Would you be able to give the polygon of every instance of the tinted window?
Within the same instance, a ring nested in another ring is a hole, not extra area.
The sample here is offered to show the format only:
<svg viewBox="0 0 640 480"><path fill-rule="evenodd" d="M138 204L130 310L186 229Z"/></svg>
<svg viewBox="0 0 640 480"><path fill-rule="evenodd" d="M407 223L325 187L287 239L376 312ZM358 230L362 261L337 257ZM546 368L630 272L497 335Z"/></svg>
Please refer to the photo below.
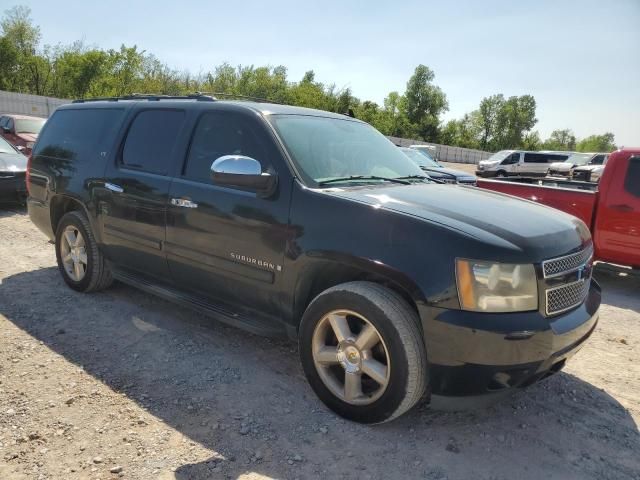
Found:
<svg viewBox="0 0 640 480"><path fill-rule="evenodd" d="M568 153L567 155L562 154L560 155L556 154L540 153L525 153L524 162L527 163L546 163L561 162L567 159L569 157Z"/></svg>
<svg viewBox="0 0 640 480"><path fill-rule="evenodd" d="M56 111L42 131L34 150L34 155L42 155L57 158L73 160L77 159L90 161L106 157L112 145L123 115L123 109L69 109Z"/></svg>
<svg viewBox="0 0 640 480"><path fill-rule="evenodd" d="M3 117L5 116L1 117L0 118L0 128L4 127L7 120L7 117Z"/></svg>
<svg viewBox="0 0 640 480"><path fill-rule="evenodd" d="M185 117L185 112L177 110L147 110L139 113L135 118L129 130L122 154L122 163L128 167L161 174L168 174L172 154Z"/></svg>
<svg viewBox="0 0 640 480"><path fill-rule="evenodd" d="M249 119L241 115L230 112L210 112L203 115L199 120L193 136L186 165L184 171L183 176L188 179L205 182L210 182L210 166L218 158L225 155L243 155L253 158L261 163L264 171L270 166L267 157L267 149L259 130L259 126Z"/></svg>
<svg viewBox="0 0 640 480"><path fill-rule="evenodd" d="M601 165L604 163L605 155L597 155L591 160L591 164L596 165Z"/></svg>
<svg viewBox="0 0 640 480"><path fill-rule="evenodd" d="M624 186L625 190L635 196L640 198L640 157L633 157L629 160L629 164L626 173Z"/></svg>
<svg viewBox="0 0 640 480"><path fill-rule="evenodd" d="M535 153L525 153L524 158L524 162L527 163L547 163L547 155L543 154Z"/></svg>
<svg viewBox="0 0 640 480"><path fill-rule="evenodd" d="M12 118L10 116L7 120L6 124L5 126L10 129L9 130L13 132L14 122Z"/></svg>

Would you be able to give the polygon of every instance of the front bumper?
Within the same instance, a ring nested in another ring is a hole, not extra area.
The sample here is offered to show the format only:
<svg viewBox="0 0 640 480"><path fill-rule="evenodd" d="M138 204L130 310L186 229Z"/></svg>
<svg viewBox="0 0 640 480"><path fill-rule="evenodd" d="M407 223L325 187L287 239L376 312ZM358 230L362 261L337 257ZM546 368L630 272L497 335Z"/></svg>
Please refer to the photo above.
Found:
<svg viewBox="0 0 640 480"><path fill-rule="evenodd" d="M0 200L6 201L9 200L23 200L26 196L25 172L0 172Z"/></svg>
<svg viewBox="0 0 640 480"><path fill-rule="evenodd" d="M537 312L484 314L475 312L427 307L420 308L429 364L431 394L445 396L466 396L487 394L518 387L525 387L562 369L567 359L576 353L593 331L598 321L601 298L600 287L592 280L588 296L580 306L564 314L549 318Z"/></svg>

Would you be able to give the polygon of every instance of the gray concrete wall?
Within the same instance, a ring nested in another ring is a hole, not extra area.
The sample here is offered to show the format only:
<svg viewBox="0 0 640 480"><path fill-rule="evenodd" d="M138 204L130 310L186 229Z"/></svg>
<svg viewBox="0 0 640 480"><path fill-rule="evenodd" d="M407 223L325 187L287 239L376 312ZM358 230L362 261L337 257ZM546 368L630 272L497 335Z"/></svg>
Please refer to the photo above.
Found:
<svg viewBox="0 0 640 480"><path fill-rule="evenodd" d="M28 94L0 91L0 114L15 114L30 115L39 117L48 118L55 110L58 106L72 102L68 100Z"/></svg>
<svg viewBox="0 0 640 480"><path fill-rule="evenodd" d="M436 156L438 160L448 162L475 164L490 157L494 153L478 150L430 143L418 140L400 138L388 136L388 138L395 144L405 147L412 145L429 145L435 147L436 151Z"/></svg>

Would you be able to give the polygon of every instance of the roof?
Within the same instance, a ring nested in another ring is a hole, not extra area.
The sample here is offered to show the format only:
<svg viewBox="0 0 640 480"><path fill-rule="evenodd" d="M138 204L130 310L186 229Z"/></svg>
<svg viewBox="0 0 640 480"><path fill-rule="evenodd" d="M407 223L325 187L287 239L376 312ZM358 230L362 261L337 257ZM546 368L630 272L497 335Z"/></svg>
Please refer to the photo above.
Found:
<svg viewBox="0 0 640 480"><path fill-rule="evenodd" d="M346 120L361 121L344 114L340 114L317 109L287 105L263 102L243 100L215 100L210 97L204 98L204 96L190 98L186 97L182 98L170 97L163 98L162 96L145 98L141 95L140 98L120 97L76 100L71 104L67 104L61 107L62 109L71 108L91 108L107 106L117 104L148 103L149 104L175 107L187 104L192 105L197 105L197 108L208 109L226 105L230 106L250 109L258 112L264 115L298 115L313 116L339 119Z"/></svg>

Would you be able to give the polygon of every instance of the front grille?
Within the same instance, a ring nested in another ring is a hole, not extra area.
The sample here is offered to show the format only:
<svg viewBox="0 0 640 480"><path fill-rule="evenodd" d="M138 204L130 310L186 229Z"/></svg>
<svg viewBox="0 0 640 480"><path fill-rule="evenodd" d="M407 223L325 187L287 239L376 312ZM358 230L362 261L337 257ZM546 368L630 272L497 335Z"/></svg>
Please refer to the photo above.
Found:
<svg viewBox="0 0 640 480"><path fill-rule="evenodd" d="M590 284L590 279L586 278L575 282L550 289L546 291L546 315L552 315L557 314L568 310L581 304L588 295Z"/></svg>
<svg viewBox="0 0 640 480"><path fill-rule="evenodd" d="M549 260L543 262L543 273L545 278L555 277L575 271L587 264L593 255L593 247L589 245L589 247L577 253Z"/></svg>
<svg viewBox="0 0 640 480"><path fill-rule="evenodd" d="M573 179L576 180L583 181L587 181L589 177L589 172L585 171L574 171L573 174Z"/></svg>

